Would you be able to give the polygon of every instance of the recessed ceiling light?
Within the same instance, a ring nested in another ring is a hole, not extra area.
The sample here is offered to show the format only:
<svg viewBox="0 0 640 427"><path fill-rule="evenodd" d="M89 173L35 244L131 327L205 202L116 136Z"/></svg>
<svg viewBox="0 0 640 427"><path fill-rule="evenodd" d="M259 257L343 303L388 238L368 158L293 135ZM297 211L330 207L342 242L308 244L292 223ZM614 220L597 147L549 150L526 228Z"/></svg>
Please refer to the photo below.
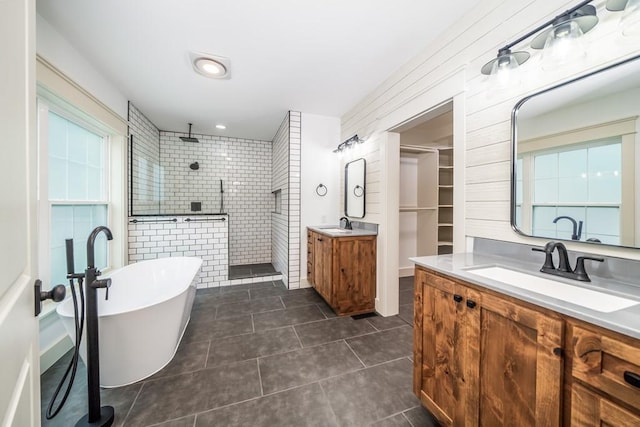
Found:
<svg viewBox="0 0 640 427"><path fill-rule="evenodd" d="M226 126L221 124L217 124L215 127L218 129L222 130L226 129Z"/></svg>
<svg viewBox="0 0 640 427"><path fill-rule="evenodd" d="M204 75L208 77L212 77L216 78L223 77L226 73L226 69L224 65L212 59L208 58L204 58L200 57L194 61L194 65L197 71Z"/></svg>
<svg viewBox="0 0 640 427"><path fill-rule="evenodd" d="M189 53L190 60L194 70L198 73L206 77L216 79L230 79L230 62L228 58L221 57L203 52L197 52L193 51Z"/></svg>

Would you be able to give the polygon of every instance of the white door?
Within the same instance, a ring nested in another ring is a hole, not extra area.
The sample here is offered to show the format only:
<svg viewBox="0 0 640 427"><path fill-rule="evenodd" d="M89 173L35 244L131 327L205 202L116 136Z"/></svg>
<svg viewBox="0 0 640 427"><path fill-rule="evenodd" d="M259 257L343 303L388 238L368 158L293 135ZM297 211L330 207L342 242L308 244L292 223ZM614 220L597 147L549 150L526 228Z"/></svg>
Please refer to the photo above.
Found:
<svg viewBox="0 0 640 427"><path fill-rule="evenodd" d="M36 197L35 92L35 0L0 0L0 222L0 358L2 365L0 369L0 426L40 426L40 408L38 320L34 315L34 283L37 262Z"/></svg>

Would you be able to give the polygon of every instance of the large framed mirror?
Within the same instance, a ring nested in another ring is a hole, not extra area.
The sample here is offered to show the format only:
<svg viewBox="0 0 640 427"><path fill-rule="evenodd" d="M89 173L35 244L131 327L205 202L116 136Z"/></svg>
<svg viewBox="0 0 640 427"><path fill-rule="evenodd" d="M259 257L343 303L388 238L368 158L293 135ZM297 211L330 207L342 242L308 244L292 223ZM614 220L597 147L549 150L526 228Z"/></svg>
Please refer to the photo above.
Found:
<svg viewBox="0 0 640 427"><path fill-rule="evenodd" d="M529 236L638 248L640 243L640 142L638 138L640 109L640 55L524 98L517 103L512 112L512 156L511 223L516 231Z"/></svg>
<svg viewBox="0 0 640 427"><path fill-rule="evenodd" d="M364 158L360 158L346 164L345 169L345 215L349 217L358 218L363 218L365 215L365 208L366 188L365 184L366 166L366 162Z"/></svg>

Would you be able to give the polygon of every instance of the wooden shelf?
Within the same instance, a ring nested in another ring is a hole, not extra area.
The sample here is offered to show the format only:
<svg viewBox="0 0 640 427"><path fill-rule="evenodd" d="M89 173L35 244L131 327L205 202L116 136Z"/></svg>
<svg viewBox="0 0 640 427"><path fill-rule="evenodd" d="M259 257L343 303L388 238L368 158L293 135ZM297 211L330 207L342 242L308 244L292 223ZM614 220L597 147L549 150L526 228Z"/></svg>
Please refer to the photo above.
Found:
<svg viewBox="0 0 640 427"><path fill-rule="evenodd" d="M420 211L435 210L438 208L436 207L411 207L407 206L405 207L401 207L399 208L400 212L413 212Z"/></svg>
<svg viewBox="0 0 640 427"><path fill-rule="evenodd" d="M453 246L453 242L447 241L438 241L438 246Z"/></svg>
<svg viewBox="0 0 640 427"><path fill-rule="evenodd" d="M451 204L449 205L438 205L438 208L453 208L453 205Z"/></svg>
<svg viewBox="0 0 640 427"><path fill-rule="evenodd" d="M438 223L438 227L453 227L453 223Z"/></svg>
<svg viewBox="0 0 640 427"><path fill-rule="evenodd" d="M400 145L400 152L405 153L435 153L436 151L435 149L426 147L410 145Z"/></svg>
<svg viewBox="0 0 640 427"><path fill-rule="evenodd" d="M439 185L439 188L452 189L453 189L453 185Z"/></svg>

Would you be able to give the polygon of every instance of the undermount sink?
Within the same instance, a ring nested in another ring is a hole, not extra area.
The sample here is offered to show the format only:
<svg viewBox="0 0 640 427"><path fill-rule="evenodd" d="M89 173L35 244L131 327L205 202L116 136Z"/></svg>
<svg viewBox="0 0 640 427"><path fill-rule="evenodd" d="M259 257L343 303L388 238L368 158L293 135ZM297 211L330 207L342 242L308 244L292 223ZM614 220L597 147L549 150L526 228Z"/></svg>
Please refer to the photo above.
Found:
<svg viewBox="0 0 640 427"><path fill-rule="evenodd" d="M350 233L353 231L351 230L339 228L323 228L320 230L333 233Z"/></svg>
<svg viewBox="0 0 640 427"><path fill-rule="evenodd" d="M624 309L640 304L640 302L633 300L609 294L540 277L505 268L494 266L489 267L467 268L467 272L523 289L577 305L596 311L608 313Z"/></svg>

